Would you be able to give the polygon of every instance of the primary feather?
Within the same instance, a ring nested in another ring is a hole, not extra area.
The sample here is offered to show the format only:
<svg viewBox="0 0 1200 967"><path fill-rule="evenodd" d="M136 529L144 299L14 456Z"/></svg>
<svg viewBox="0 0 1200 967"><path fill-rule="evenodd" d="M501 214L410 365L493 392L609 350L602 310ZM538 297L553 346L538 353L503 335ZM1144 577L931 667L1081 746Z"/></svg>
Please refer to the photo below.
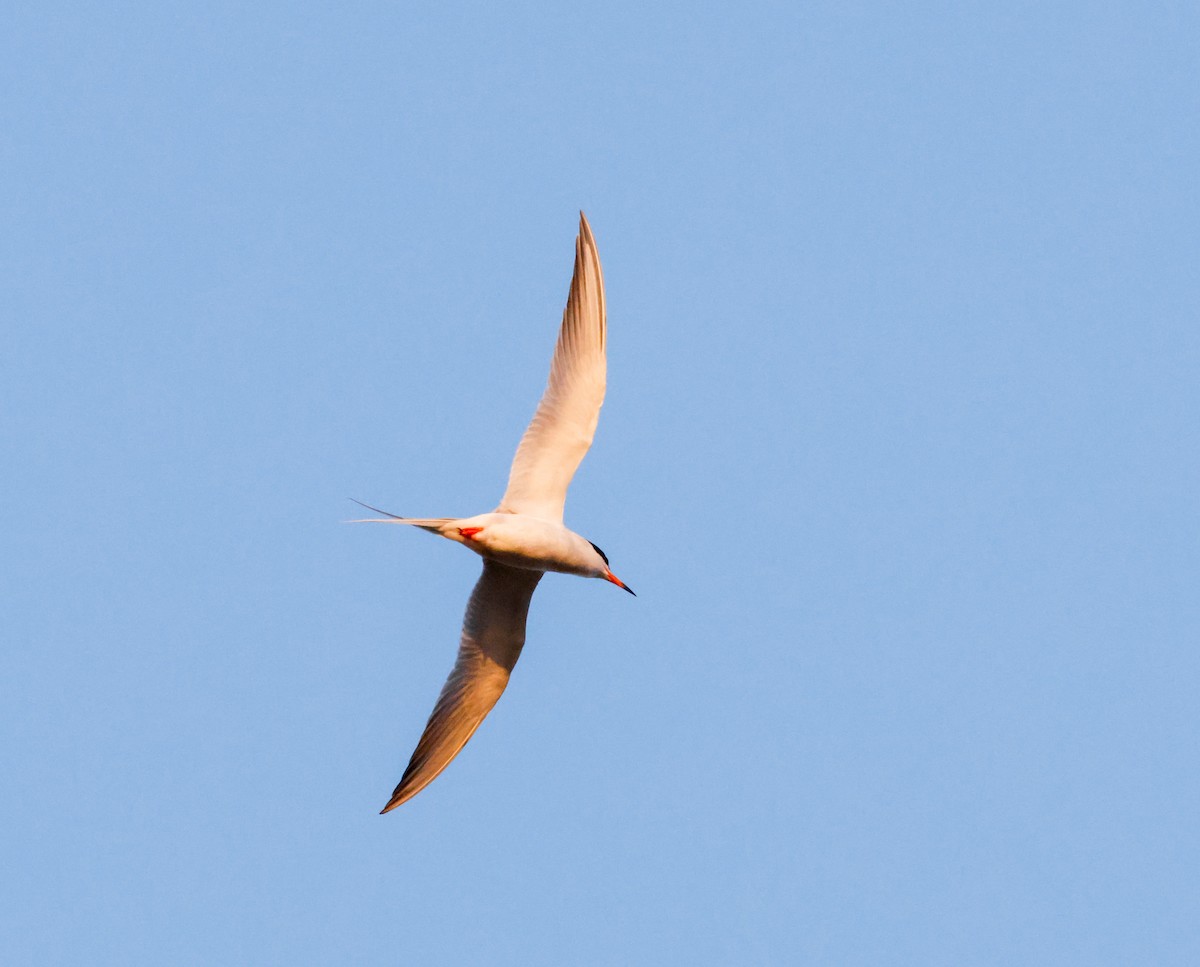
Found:
<svg viewBox="0 0 1200 967"><path fill-rule="evenodd" d="M527 614L532 594L543 573L537 571L517 569L485 559L482 575L474 588L466 610L457 660L407 767L389 802L381 812L386 813L415 795L441 773L463 747L501 696L524 644Z"/></svg>
<svg viewBox="0 0 1200 967"><path fill-rule="evenodd" d="M507 489L498 509L561 523L568 486L592 442L605 394L606 378L606 313L602 271L595 241L585 216L581 213L573 276L545 392L519 445L510 473Z"/></svg>

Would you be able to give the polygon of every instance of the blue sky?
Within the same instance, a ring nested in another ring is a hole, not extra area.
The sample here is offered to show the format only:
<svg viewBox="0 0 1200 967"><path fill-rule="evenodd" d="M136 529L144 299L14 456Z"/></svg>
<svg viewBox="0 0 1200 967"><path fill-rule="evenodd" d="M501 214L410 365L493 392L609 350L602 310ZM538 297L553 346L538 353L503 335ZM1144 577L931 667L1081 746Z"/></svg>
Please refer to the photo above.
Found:
<svg viewBox="0 0 1200 967"><path fill-rule="evenodd" d="M1200 956L1200 734L1198 195L1197 9L1191 4L449 4L421 12L383 4L48 3L11 10L3 34L0 422L3 647L0 960L36 964L1194 964ZM604 548L637 600L601 583L550 576L535 595L526 650L505 696L458 761L409 805L380 817L451 663L477 559L423 534L345 525L351 495L405 515L467 515L492 508L543 383L568 282L578 209L588 212L605 266L610 317L609 392L595 445L573 485L566 522Z"/></svg>

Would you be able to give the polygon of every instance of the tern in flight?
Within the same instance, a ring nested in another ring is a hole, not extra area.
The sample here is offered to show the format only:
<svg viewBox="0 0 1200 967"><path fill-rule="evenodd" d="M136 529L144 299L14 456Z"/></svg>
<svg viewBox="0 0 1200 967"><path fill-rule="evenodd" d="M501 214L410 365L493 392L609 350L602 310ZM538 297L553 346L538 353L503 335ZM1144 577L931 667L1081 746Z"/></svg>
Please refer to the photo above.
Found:
<svg viewBox="0 0 1200 967"><path fill-rule="evenodd" d="M467 604L457 659L400 781L381 813L403 804L434 780L461 750L501 696L523 647L531 595L545 572L552 571L603 579L633 594L610 570L607 557L597 546L562 525L567 487L592 441L606 389L606 314L602 272L594 238L586 219L581 212L573 276L545 392L517 450L504 496L494 512L467 518L402 518L363 504L386 517L369 521L411 525L458 542L483 557L483 570Z"/></svg>

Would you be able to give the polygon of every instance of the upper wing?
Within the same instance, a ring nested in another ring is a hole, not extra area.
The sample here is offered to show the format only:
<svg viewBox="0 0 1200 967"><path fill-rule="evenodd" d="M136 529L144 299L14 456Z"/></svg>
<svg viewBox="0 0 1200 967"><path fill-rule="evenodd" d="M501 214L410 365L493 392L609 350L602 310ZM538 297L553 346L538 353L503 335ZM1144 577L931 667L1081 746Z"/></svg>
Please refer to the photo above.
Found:
<svg viewBox="0 0 1200 967"><path fill-rule="evenodd" d="M591 444L605 393L606 377L606 314L602 270L591 229L581 211L573 277L546 389L517 451L499 510L532 515L546 520L561 521L568 486L578 466Z"/></svg>
<svg viewBox="0 0 1200 967"><path fill-rule="evenodd" d="M416 795L454 759L502 694L523 646L530 598L543 572L517 569L485 559L482 575L469 598L457 660L402 778L382 812L385 813Z"/></svg>

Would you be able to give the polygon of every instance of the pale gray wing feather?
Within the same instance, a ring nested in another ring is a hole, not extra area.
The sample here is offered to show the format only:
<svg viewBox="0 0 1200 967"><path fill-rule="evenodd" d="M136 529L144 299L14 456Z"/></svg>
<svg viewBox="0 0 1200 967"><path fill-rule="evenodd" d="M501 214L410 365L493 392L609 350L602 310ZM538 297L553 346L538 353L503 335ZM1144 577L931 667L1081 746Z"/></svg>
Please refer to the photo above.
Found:
<svg viewBox="0 0 1200 967"><path fill-rule="evenodd" d="M546 390L516 452L505 494L498 509L561 523L568 485L592 442L605 392L606 380L606 312L602 270L591 228L581 212L573 276Z"/></svg>
<svg viewBox="0 0 1200 967"><path fill-rule="evenodd" d="M440 774L457 755L501 696L523 647L530 599L543 572L519 569L485 560L482 574L471 595L466 611L457 660L399 784L382 812L387 812L414 796Z"/></svg>

